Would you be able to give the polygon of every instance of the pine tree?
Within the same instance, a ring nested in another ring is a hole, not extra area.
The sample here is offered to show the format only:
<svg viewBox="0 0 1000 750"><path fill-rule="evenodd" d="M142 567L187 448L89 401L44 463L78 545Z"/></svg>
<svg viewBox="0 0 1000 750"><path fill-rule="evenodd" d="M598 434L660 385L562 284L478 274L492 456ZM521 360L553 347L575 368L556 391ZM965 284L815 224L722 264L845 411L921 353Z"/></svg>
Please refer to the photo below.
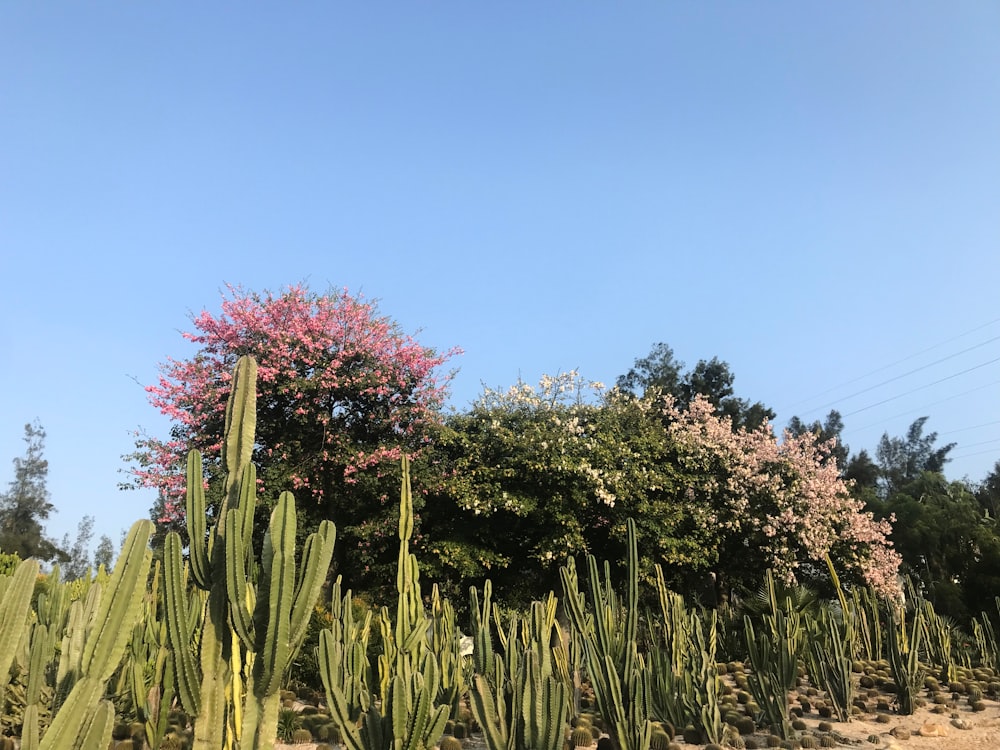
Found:
<svg viewBox="0 0 1000 750"><path fill-rule="evenodd" d="M66 555L44 534L43 523L54 510L47 487L48 461L43 457L45 433L39 422L26 424L24 438L27 448L23 457L14 459L14 477L5 493L0 494L0 551L17 554L23 559L34 557L47 561L66 560Z"/></svg>

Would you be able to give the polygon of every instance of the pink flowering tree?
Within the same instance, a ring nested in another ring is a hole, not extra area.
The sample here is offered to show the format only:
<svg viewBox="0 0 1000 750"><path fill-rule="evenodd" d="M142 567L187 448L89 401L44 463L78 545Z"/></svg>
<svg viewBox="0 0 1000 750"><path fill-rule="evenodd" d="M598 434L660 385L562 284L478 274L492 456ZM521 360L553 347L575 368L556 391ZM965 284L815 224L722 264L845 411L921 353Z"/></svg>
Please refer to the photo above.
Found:
<svg viewBox="0 0 1000 750"><path fill-rule="evenodd" d="M398 493L398 462L403 450L412 456L421 452L430 427L438 422L450 375L441 375L440 369L459 349L438 353L418 343L364 299L343 292L318 295L301 286L291 286L280 293L256 293L229 286L217 316L205 310L193 318L193 331L182 334L199 349L190 359L165 361L158 382L146 388L151 404L174 421L168 439L140 436L132 459L135 484L158 489L160 499L154 511L158 525L177 524L183 520L183 458L192 447L203 452L208 478L219 472L220 448L232 369L239 355L250 354L258 361L258 418L254 461L259 468L260 495L264 506L282 490L292 490L306 518L334 518L342 535L375 533L382 506Z"/></svg>
<svg viewBox="0 0 1000 750"><path fill-rule="evenodd" d="M780 443L769 425L734 429L728 418L717 416L710 402L698 397L682 410L668 397L664 407L665 425L675 449L675 462L688 477L682 500L698 527L712 530L705 553L721 592L738 583L751 586L768 567L789 584L817 575L826 578L825 561L828 554L846 577L868 585L886 597L899 595L898 573L900 559L888 538L891 532L890 520L876 520L850 492L850 486L840 478L837 463L829 457L835 445L818 441L814 433L785 434Z"/></svg>

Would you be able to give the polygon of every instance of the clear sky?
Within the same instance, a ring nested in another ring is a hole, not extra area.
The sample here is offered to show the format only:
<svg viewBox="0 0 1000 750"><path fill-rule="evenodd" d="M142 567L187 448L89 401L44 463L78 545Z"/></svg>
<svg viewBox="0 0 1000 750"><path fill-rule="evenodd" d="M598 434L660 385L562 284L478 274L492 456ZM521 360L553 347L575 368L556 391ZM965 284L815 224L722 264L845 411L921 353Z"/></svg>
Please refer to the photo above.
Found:
<svg viewBox="0 0 1000 750"><path fill-rule="evenodd" d="M135 428L165 436L168 425L147 403L141 384L152 383L165 356L190 357L196 348L179 337L193 311L218 309L224 283L262 291L305 280L316 291L344 287L380 301L380 308L430 347L462 346L451 403L463 409L482 389L572 368L608 384L661 340L689 365L716 355L733 366L738 394L777 409L779 430L794 413L811 420L840 408L851 450L873 449L883 431L898 436L920 415L943 441L957 441L948 475L982 480L1000 454L1000 3L886 2L362 3L9 2L0 7L0 482L10 481L26 423L37 418L48 432L49 488L58 512L47 528L57 539L90 513L113 539L152 504L151 495L116 490Z"/></svg>

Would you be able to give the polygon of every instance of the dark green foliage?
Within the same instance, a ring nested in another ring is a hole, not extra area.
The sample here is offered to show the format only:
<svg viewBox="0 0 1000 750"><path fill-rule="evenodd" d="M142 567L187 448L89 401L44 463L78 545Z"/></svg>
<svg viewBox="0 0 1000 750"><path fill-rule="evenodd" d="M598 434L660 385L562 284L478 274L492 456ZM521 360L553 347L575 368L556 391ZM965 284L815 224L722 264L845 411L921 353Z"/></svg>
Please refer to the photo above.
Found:
<svg viewBox="0 0 1000 750"><path fill-rule="evenodd" d="M46 433L39 422L24 425L24 440L27 446L24 456L14 459L14 478L10 483L6 492L0 493L0 552L17 555L22 559L33 557L47 561L66 561L66 554L44 535L43 522L47 520L54 509L47 487L48 462L43 456Z"/></svg>
<svg viewBox="0 0 1000 750"><path fill-rule="evenodd" d="M629 371L617 379L617 387L640 396L653 391L674 397L682 406L686 406L698 395L706 397L715 408L719 415L729 417L735 426L755 428L766 419L773 419L775 415L773 411L759 402L752 403L734 396L733 384L735 377L727 363L714 357L710 360L700 360L691 371L683 372L685 364L675 359L673 349L665 343L661 342L654 345L647 357L636 359Z"/></svg>
<svg viewBox="0 0 1000 750"><path fill-rule="evenodd" d="M924 472L941 473L948 459L947 454L956 446L954 442L941 447L934 446L938 433L923 434L923 429L928 417L921 417L913 422L909 427L905 438L890 438L886 432L881 439L877 451L878 462L881 476L883 497L889 497L908 483L916 479Z"/></svg>

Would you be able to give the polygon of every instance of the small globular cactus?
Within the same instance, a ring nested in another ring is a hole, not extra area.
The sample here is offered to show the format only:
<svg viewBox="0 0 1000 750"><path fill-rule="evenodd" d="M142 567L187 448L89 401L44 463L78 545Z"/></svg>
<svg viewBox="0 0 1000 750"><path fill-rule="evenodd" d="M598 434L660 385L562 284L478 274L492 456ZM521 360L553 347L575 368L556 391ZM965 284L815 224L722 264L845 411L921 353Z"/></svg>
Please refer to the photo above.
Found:
<svg viewBox="0 0 1000 750"><path fill-rule="evenodd" d="M594 739L588 726L579 726L574 730L571 736L571 744L575 747L587 747L594 744Z"/></svg>

